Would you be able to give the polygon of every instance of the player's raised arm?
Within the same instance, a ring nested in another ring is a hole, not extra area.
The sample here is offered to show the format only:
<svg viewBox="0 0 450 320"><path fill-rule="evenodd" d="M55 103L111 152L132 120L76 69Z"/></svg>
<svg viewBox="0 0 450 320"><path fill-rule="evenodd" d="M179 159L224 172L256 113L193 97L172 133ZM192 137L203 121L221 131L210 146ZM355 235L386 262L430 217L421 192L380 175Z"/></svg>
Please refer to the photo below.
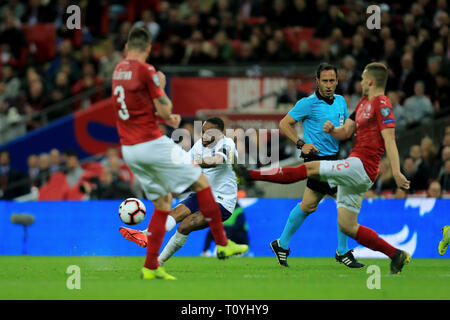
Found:
<svg viewBox="0 0 450 320"><path fill-rule="evenodd" d="M345 120L344 126L339 127L335 127L331 121L326 121L324 124L324 129L323 127L324 132L329 134L338 140L346 140L350 138L353 134L355 131L356 127L355 122L353 117L353 120L351 115L346 121Z"/></svg>
<svg viewBox="0 0 450 320"><path fill-rule="evenodd" d="M393 176L398 187L404 189L409 189L410 185L410 181L408 181L406 177L401 173L400 168L400 164L398 150L395 139L395 128L386 128L381 131L381 134L384 140L386 154L390 164Z"/></svg>
<svg viewBox="0 0 450 320"><path fill-rule="evenodd" d="M153 102L157 112L157 115L162 118L166 120L170 120L172 112L172 108L173 106L171 101L167 96L165 93L163 95L153 99ZM159 80L154 80L155 84L159 85L159 87L164 93L166 82L166 78L164 74L160 71L158 71L155 75L158 79Z"/></svg>

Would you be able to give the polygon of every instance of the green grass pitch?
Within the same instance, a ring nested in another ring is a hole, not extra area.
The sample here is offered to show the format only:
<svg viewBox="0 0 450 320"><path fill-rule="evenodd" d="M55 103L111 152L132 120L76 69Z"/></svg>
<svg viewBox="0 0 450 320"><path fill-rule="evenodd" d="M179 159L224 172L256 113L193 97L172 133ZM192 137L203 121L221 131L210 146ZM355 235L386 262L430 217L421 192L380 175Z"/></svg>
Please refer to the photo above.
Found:
<svg viewBox="0 0 450 320"><path fill-rule="evenodd" d="M175 281L166 281L160 280L144 281L139 278L140 270L144 257L46 257L24 256L0 256L0 300L19 299L23 300L56 299L143 299L166 300L254 300L343 299L449 299L450 267L450 259L413 259L401 275L389 275L389 259L361 259L367 265L376 265L380 267L380 289L368 289L367 284L368 279L374 273L367 273L367 269L349 269L335 262L333 258L289 258L290 268L281 268L274 257L242 258L236 257L222 261L215 258L185 257L173 257L165 266L167 271L179 279ZM80 289L67 289L67 282L71 274L65 273L71 264L80 267Z"/></svg>

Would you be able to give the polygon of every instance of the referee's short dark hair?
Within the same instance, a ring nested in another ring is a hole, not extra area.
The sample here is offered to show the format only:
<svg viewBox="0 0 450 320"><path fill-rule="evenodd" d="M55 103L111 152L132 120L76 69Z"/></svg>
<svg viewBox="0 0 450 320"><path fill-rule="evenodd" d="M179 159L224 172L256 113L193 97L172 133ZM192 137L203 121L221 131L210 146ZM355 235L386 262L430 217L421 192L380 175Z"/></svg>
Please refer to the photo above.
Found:
<svg viewBox="0 0 450 320"><path fill-rule="evenodd" d="M148 45L151 45L152 39L152 37L150 33L146 28L142 27L135 27L129 32L127 41L128 47L129 49L134 50L145 51Z"/></svg>
<svg viewBox="0 0 450 320"><path fill-rule="evenodd" d="M225 126L224 123L224 122L221 118L217 117L210 117L205 121L213 124L221 131L223 131Z"/></svg>
<svg viewBox="0 0 450 320"><path fill-rule="evenodd" d="M330 70L334 70L337 78L338 73L337 71L337 67L331 64L324 62L320 64L319 65L316 71L316 75L317 79L320 79L321 72L323 71Z"/></svg>

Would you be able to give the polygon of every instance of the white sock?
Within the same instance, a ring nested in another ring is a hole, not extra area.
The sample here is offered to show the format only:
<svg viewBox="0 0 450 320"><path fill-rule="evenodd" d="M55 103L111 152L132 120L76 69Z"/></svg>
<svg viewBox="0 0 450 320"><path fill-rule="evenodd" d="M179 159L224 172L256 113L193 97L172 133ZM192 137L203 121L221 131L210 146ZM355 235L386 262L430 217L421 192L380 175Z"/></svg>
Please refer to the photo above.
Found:
<svg viewBox="0 0 450 320"><path fill-rule="evenodd" d="M168 215L166 220L165 229L166 227L166 232L168 232L172 230L176 225L177 224L175 219L172 216Z"/></svg>
<svg viewBox="0 0 450 320"><path fill-rule="evenodd" d="M188 236L182 234L177 231L170 239L161 253L158 258L158 261L161 266L177 251L184 245L186 241Z"/></svg>

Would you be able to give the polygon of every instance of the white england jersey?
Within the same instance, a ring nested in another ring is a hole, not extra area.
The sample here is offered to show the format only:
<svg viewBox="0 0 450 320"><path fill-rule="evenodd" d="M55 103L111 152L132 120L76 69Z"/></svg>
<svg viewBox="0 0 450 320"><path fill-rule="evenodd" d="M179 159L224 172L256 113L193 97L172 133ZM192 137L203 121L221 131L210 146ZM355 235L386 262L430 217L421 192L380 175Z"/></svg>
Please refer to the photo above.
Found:
<svg viewBox="0 0 450 320"><path fill-rule="evenodd" d="M223 138L216 143L216 145L210 148L202 146L202 139L199 139L190 150L190 154L192 159L197 162L204 158L220 155L224 157L225 161L224 163L212 168L203 168L203 173L208 177L212 191L217 203L219 203L230 212L233 213L237 200L237 190L238 192L235 173L231 167L234 158L237 159L238 155L234 141L230 138L224 136Z"/></svg>

